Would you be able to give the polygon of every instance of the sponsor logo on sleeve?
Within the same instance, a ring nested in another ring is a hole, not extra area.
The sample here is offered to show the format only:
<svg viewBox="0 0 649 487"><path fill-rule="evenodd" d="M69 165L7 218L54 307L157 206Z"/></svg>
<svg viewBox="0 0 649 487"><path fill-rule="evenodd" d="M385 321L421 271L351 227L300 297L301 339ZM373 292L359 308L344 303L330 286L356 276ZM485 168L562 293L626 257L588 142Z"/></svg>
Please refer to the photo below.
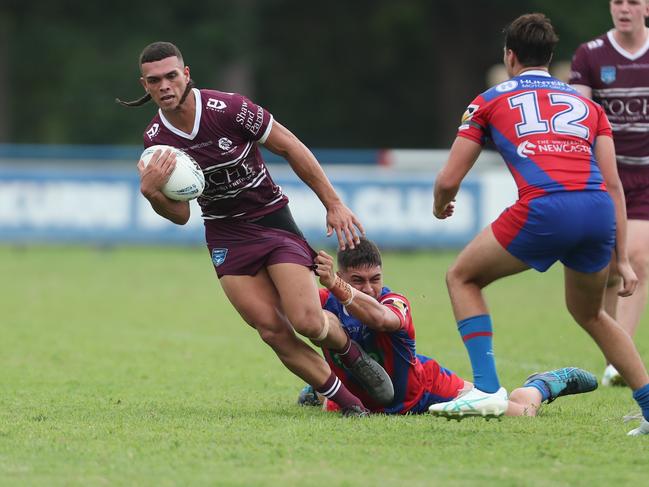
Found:
<svg viewBox="0 0 649 487"><path fill-rule="evenodd" d="M470 104L462 116L461 123L462 125L466 123L471 120L474 113L479 109L479 105L474 104Z"/></svg>
<svg viewBox="0 0 649 487"><path fill-rule="evenodd" d="M245 128L250 133L254 136L258 135L263 122L264 110L260 107L256 107L255 111L250 107L246 101L243 101L240 111L235 117L235 121Z"/></svg>
<svg viewBox="0 0 649 487"><path fill-rule="evenodd" d="M606 84L612 84L616 79L616 66L602 66L600 72L600 80Z"/></svg>
<svg viewBox="0 0 649 487"><path fill-rule="evenodd" d="M149 139L153 139L158 133L160 128L160 126L158 123L154 123L151 127L147 132L147 137L148 135Z"/></svg>
<svg viewBox="0 0 649 487"><path fill-rule="evenodd" d="M587 43L587 46L589 50L593 50L603 46L604 45L604 41L601 39L597 39Z"/></svg>
<svg viewBox="0 0 649 487"><path fill-rule="evenodd" d="M206 107L209 109L219 111L223 111L227 106L225 102L224 101L213 98L209 98Z"/></svg>
<svg viewBox="0 0 649 487"><path fill-rule="evenodd" d="M406 318L408 311L408 307L407 303L403 300L398 298L389 298L382 302L382 304L390 306L397 309L404 318Z"/></svg>

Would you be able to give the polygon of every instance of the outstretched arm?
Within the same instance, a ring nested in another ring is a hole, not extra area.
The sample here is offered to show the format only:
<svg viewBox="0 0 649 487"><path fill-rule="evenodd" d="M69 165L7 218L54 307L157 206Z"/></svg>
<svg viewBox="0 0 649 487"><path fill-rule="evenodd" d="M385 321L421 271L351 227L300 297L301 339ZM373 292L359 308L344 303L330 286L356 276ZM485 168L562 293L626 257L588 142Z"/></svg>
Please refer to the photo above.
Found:
<svg viewBox="0 0 649 487"><path fill-rule="evenodd" d="M462 181L477 159L482 149L481 145L471 140L464 137L456 137L456 138L450 150L447 162L436 178L434 189L434 196L433 213L436 218L443 219L450 217L454 211L453 201L459 190Z"/></svg>
<svg viewBox="0 0 649 487"><path fill-rule="evenodd" d="M364 235L364 230L360 222L347 206L343 204L315 157L307 147L293 134L275 120L269 135L264 144L271 152L280 155L286 159L295 173L313 190L327 210L327 237L335 232L337 236L340 250L345 249L347 244L352 249L359 240L359 232Z"/></svg>
<svg viewBox="0 0 649 487"><path fill-rule="evenodd" d="M169 179L175 167L176 161L175 153L168 150L164 152L156 151L151 158L149 164L145 166L142 160L138 161L137 168L140 174L141 182L141 192L147 199L156 213L178 225L182 225L186 224L190 216L190 211L189 202L172 200L166 197L160 190Z"/></svg>
<svg viewBox="0 0 649 487"><path fill-rule="evenodd" d="M333 258L324 251L320 251L315 260L316 268L315 272L319 277L320 283L332 292L337 299L342 303L351 315L373 330L384 332L390 332L398 330L401 326L401 322L396 314L372 297L354 288L335 273Z"/></svg>

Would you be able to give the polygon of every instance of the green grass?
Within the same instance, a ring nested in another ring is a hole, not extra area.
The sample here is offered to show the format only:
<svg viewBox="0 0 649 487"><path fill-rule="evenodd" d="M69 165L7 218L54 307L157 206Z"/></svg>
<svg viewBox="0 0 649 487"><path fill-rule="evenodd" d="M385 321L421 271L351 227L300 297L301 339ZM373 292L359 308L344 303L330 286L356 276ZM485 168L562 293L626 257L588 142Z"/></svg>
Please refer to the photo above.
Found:
<svg viewBox="0 0 649 487"><path fill-rule="evenodd" d="M646 478L649 438L628 438L621 417L635 408L628 389L600 389L588 395L558 399L537 418L515 418L487 422L473 418L457 424L428 416L384 417L350 420L294 404L302 382L288 373L226 302L204 249L150 248L121 248L110 250L62 247L21 249L0 246L0 485L86 486L121 485L343 486L528 485L643 485ZM564 311L561 269L557 268L542 276L531 272L496 283L487 292L495 323L495 347L502 383L512 390L531 372L575 364L601 374L603 360L597 349ZM454 254L429 252L385 255L386 282L411 298L418 334L418 351L436 357L442 364L470 378L469 363L454 325L442 277ZM642 356L649 357L649 324L642 323L637 339Z"/></svg>

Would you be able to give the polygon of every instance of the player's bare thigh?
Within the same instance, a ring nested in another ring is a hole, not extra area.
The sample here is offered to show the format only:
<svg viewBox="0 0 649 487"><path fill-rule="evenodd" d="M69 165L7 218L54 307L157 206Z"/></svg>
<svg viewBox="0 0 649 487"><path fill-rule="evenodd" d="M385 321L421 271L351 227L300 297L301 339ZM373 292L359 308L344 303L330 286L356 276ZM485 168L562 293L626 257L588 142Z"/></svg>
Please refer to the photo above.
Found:
<svg viewBox="0 0 649 487"><path fill-rule="evenodd" d="M604 293L609 271L607 267L597 272L591 273L583 273L564 266L565 298L568 309L578 323L583 326L598 315L603 306Z"/></svg>
<svg viewBox="0 0 649 487"><path fill-rule="evenodd" d="M505 250L496 239L490 226L488 226L465 247L449 270L447 278L454 281L475 283L481 288L500 278L527 270L529 266Z"/></svg>
<svg viewBox="0 0 649 487"><path fill-rule="evenodd" d="M324 320L314 273L308 268L302 265L291 263L280 263L266 267L280 298L281 306L289 320L298 332L307 337L314 337L319 335L324 325Z"/></svg>
<svg viewBox="0 0 649 487"><path fill-rule="evenodd" d="M321 333L324 322L314 275L307 267L298 264L282 263L263 268L254 276L225 275L219 280L227 297L247 323L258 329L277 329L278 327L293 326L298 333L308 337L316 337Z"/></svg>
<svg viewBox="0 0 649 487"><path fill-rule="evenodd" d="M255 276L239 275L226 275L220 278L220 283L228 299L246 322L255 329L281 326L286 326L286 319L281 308L281 303L279 295L266 269L262 268Z"/></svg>
<svg viewBox="0 0 649 487"><path fill-rule="evenodd" d="M638 277L642 281L647 281L649 270L649 220L640 220L630 219L627 223L627 249L632 266Z"/></svg>

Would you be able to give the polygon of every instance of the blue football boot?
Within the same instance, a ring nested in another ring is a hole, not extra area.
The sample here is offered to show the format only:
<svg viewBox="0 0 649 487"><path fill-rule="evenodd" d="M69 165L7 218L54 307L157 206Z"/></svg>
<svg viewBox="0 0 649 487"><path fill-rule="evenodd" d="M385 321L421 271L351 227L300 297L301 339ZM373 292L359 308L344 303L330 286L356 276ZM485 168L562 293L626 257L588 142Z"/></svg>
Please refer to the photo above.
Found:
<svg viewBox="0 0 649 487"><path fill-rule="evenodd" d="M598 382L596 377L588 371L574 367L569 367L546 372L534 374L528 377L523 387L529 386L531 382L538 380L543 382L549 388L550 396L547 401L549 403L562 396L590 392L598 388Z"/></svg>
<svg viewBox="0 0 649 487"><path fill-rule="evenodd" d="M322 406L322 401L314 389L311 385L307 385L302 388L299 394L298 398L297 403L302 406Z"/></svg>

